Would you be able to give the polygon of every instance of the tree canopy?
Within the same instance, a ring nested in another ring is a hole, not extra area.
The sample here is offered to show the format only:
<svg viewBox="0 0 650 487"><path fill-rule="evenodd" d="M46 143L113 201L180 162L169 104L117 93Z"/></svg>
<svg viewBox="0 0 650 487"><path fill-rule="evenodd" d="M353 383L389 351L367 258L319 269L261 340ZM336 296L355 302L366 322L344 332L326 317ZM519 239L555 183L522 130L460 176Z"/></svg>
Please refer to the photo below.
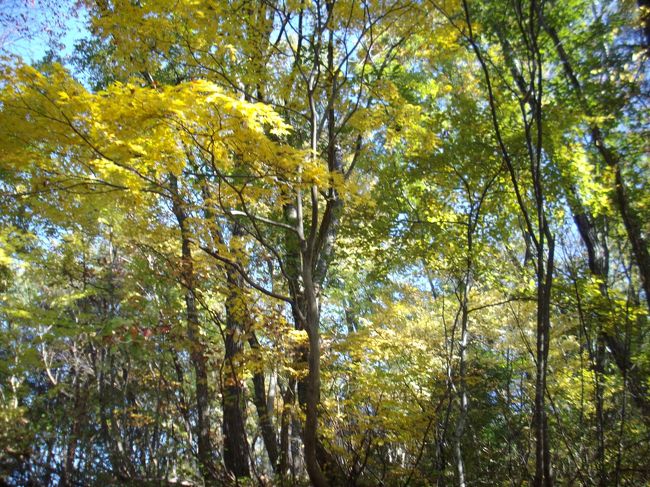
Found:
<svg viewBox="0 0 650 487"><path fill-rule="evenodd" d="M646 0L411 0L83 0L67 4L15 0L0 17L0 170L0 483L4 485L460 486L645 485L650 479L647 457L650 450L650 194L648 190L650 7ZM62 30L83 24L87 34L68 56L51 49L40 61L27 60L1 42L15 35L33 39L33 26L56 13L50 38L61 42Z"/></svg>

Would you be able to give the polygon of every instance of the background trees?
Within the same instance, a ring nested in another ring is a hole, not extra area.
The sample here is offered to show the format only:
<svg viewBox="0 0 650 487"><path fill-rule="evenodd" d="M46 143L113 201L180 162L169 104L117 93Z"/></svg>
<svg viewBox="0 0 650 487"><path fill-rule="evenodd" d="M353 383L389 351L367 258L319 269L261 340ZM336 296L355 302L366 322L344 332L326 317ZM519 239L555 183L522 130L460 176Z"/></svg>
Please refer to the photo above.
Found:
<svg viewBox="0 0 650 487"><path fill-rule="evenodd" d="M47 60L32 68L16 57L3 60L0 124L2 230L0 234L2 475L6 484L54 484L495 485L634 485L647 481L648 415L647 257L646 50L641 11L634 2L424 2L335 0L263 2L87 2L90 36L78 45L73 69Z"/></svg>

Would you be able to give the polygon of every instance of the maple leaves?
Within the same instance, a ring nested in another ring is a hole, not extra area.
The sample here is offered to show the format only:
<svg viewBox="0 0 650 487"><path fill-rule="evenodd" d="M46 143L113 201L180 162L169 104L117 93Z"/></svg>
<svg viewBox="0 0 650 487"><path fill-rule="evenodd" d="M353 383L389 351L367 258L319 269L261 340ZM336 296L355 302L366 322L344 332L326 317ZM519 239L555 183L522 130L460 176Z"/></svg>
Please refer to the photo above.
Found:
<svg viewBox="0 0 650 487"><path fill-rule="evenodd" d="M273 186L258 184L245 194L246 202L259 205L269 198L277 198L282 181L296 181L296 168L307 159L305 154L273 141L266 134L281 137L288 133L289 127L270 107L259 103L253 104L228 95L215 85L203 80L186 82L176 86L153 88L133 83L116 83L97 93L90 93L70 77L61 66L55 64L45 76L29 66L19 65L4 74L7 87L2 94L3 153L7 165L18 171L54 171L60 173L61 181L51 178L47 181L52 191L65 181L93 188L107 186L131 191L160 192L168 173L179 175L190 159L197 158L209 162L228 184L222 185L219 197L237 206L244 195L231 180L231 173L245 170L251 180L269 180ZM328 181L327 174L307 164L301 178L305 184Z"/></svg>

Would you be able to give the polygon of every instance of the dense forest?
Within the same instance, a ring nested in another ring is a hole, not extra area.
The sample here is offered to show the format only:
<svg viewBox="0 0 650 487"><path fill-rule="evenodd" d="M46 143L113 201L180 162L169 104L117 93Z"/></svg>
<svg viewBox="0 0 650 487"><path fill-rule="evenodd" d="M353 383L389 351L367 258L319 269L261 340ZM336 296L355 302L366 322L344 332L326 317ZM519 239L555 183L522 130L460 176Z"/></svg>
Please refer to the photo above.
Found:
<svg viewBox="0 0 650 487"><path fill-rule="evenodd" d="M112 0L49 1L4 0L0 22L26 38L49 22L53 39L74 24L86 30L69 56L54 48L35 60L22 57L0 35L0 176L0 486L536 486L641 486L650 483L650 194L649 190L650 6L647 0ZM32 24L23 9L42 9Z"/></svg>

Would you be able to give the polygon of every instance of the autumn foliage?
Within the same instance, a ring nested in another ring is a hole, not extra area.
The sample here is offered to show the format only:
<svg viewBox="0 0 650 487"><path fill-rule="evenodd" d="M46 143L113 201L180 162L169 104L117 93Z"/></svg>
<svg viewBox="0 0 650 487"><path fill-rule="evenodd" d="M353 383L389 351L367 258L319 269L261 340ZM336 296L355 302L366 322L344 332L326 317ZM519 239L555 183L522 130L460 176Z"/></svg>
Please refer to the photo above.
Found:
<svg viewBox="0 0 650 487"><path fill-rule="evenodd" d="M4 45L0 65L0 483L8 485L313 485L318 486L643 485L650 480L646 457L650 447L650 283L648 163L648 8L643 1L453 0L95 1L56 5L60 24L87 22L71 59L51 53L31 63ZM28 37L27 17L10 11L0 21ZM40 2L41 16L53 5Z"/></svg>

